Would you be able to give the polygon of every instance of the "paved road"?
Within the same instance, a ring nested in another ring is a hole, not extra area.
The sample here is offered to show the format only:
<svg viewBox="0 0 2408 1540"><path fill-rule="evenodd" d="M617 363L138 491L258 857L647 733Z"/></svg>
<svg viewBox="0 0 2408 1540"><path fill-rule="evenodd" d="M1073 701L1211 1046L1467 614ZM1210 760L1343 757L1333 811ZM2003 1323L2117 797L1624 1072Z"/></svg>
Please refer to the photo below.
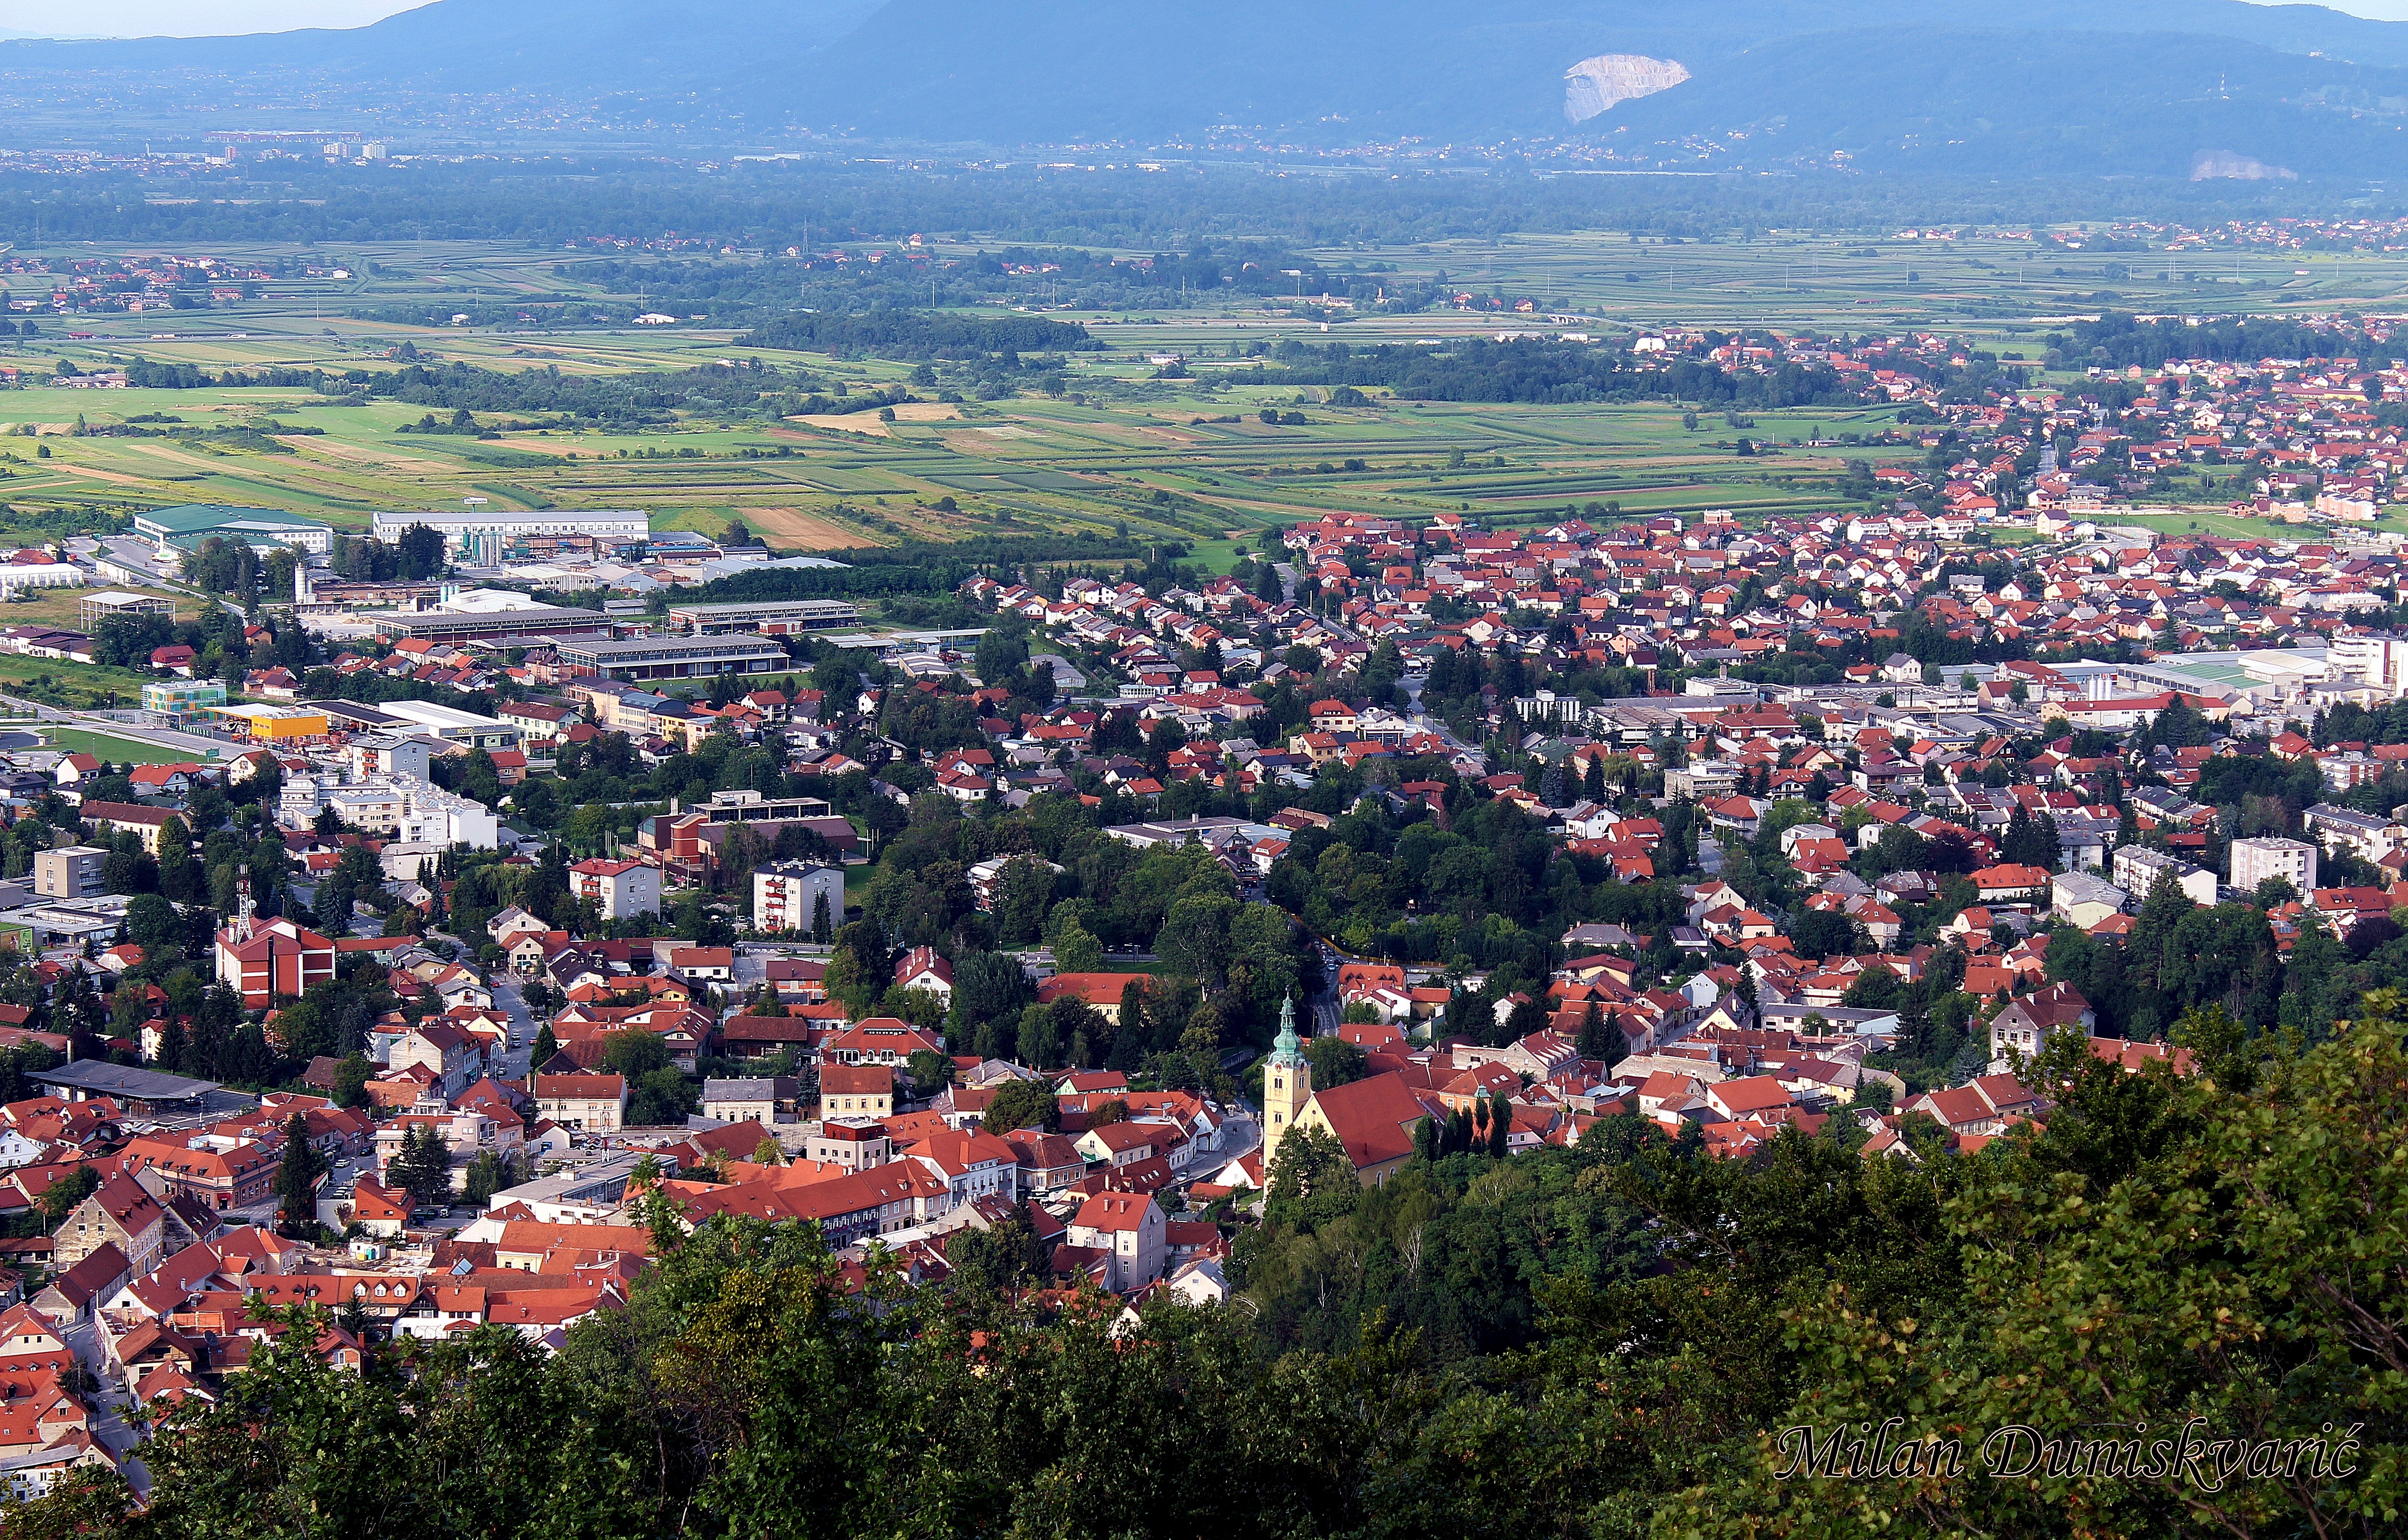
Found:
<svg viewBox="0 0 2408 1540"><path fill-rule="evenodd" d="M510 1043L503 1058L504 1078L523 1080L528 1072L529 1063L538 1028L523 998L522 983L514 977L496 974L493 991L496 1006L506 1011L510 1018Z"/></svg>
<svg viewBox="0 0 2408 1540"><path fill-rule="evenodd" d="M92 1435L120 1458L122 1470L137 1493L148 1494L151 1477L139 1461L127 1455L140 1440L136 1431L125 1421L124 1414L133 1405L121 1379L109 1372L96 1322L84 1319L61 1333L83 1367L95 1375L101 1388L88 1398L92 1412Z"/></svg>
<svg viewBox="0 0 2408 1540"><path fill-rule="evenodd" d="M1322 985L1319 991L1309 995L1307 1000L1311 1034L1317 1036L1333 1036L1339 1032L1342 1013L1337 983L1337 970L1342 961L1336 951L1325 945L1319 945L1322 957Z"/></svg>

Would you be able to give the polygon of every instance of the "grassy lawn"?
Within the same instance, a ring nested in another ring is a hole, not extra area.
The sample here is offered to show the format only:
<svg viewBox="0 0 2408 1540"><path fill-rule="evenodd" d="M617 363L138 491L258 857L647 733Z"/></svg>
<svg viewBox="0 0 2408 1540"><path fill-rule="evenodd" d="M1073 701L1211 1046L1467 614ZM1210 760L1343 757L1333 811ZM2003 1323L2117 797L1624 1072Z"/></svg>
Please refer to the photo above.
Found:
<svg viewBox="0 0 2408 1540"><path fill-rule="evenodd" d="M2175 516L2127 516L2110 508L2096 520L2102 524L2127 524L2154 529L2170 536L2195 534L2219 537L2290 541L2322 541L2357 529L2353 526L2344 526L2329 534L2319 528L2215 511L2186 511ZM2397 529L2401 525L2395 520L2390 527Z"/></svg>
<svg viewBox="0 0 2408 1540"><path fill-rule="evenodd" d="M111 763L131 763L148 764L182 763L195 759L193 753L124 737L84 729L45 726L40 730L44 737L55 747L68 750L88 752Z"/></svg>
<svg viewBox="0 0 2408 1540"><path fill-rule="evenodd" d="M28 590L29 598L0 606L0 625L48 625L79 630L81 601L92 593L105 590L91 588ZM198 616L199 603L192 594L150 587L107 585L105 592L126 592L168 600L176 606L174 619L179 622Z"/></svg>
<svg viewBox="0 0 2408 1540"><path fill-rule="evenodd" d="M0 654L0 691L21 692L46 705L73 706L138 706L142 686L154 680L150 676L127 669L10 654Z"/></svg>

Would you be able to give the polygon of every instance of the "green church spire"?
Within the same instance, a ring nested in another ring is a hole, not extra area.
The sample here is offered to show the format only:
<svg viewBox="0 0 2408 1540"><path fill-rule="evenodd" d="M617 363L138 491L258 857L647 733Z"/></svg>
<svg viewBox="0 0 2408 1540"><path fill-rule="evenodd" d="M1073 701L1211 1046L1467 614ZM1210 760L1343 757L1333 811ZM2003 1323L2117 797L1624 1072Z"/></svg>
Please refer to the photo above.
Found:
<svg viewBox="0 0 2408 1540"><path fill-rule="evenodd" d="M1280 1027L1271 1057L1272 1062L1288 1066L1299 1066L1306 1063L1295 1028L1293 1000L1291 996L1283 998Z"/></svg>

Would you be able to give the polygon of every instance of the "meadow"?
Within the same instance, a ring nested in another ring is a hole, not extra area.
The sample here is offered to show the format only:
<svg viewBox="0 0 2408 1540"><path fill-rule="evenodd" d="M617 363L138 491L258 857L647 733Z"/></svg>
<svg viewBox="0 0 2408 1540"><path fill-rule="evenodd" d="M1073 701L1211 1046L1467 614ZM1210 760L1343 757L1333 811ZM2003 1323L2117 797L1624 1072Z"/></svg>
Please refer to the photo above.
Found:
<svg viewBox="0 0 2408 1540"><path fill-rule="evenodd" d="M2107 303L2143 310L2324 312L2408 300L2408 257L2062 251L2028 241L1788 238L1677 242L1601 233L1324 251L1326 263L1381 261L1479 295L1524 294L1543 307L1531 316L1457 310L1364 317L1308 303L1239 298L1156 313L1054 313L1086 324L1106 349L1063 360L1059 392L903 406L888 422L870 413L770 421L695 410L638 431L526 429L497 439L409 433L423 408L381 399L361 406L303 389L79 390L52 382L63 360L84 371L137 359L205 368L384 369L404 343L433 364L614 376L752 360L872 391L908 385L903 363L739 349L734 333L685 325L543 332L397 325L362 312L506 306L515 297L585 292L579 259L493 244L394 242L311 256L353 277L277 279L258 298L218 308L79 318L0 342L20 388L0 392L0 499L20 515L204 502L283 507L356 531L377 508L457 506L473 498L501 508L644 507L658 527L719 535L737 520L782 550L831 550L968 535L1127 528L1225 551L1269 528L1340 511L1421 519L1448 508L1507 523L1599 502L1637 513L1801 513L1846 507L1834 488L1849 450L1807 448L1809 440L1877 434L1895 420L1885 408L1758 411L1742 430L1711 415L1688 431L1675 404L1493 406L1391 402L1331 408L1319 392L1220 381L1230 343L1414 341L1520 332L1687 325L1902 334L1928 328L2036 359L2046 333ZM2171 517L2238 534L2221 501ZM1198 378L1161 378L1149 354L1186 353ZM1305 414L1306 425L1272 427L1254 420L1265 406ZM47 292L48 277L11 275L12 293ZM131 423L152 436L88 435L76 430Z"/></svg>

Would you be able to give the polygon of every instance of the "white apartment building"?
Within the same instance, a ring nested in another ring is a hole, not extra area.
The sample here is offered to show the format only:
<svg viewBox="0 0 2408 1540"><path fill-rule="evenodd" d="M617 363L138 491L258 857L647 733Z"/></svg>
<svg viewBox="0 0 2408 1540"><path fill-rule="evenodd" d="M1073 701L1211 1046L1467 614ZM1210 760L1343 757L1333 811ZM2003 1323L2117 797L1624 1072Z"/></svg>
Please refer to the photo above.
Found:
<svg viewBox="0 0 2408 1540"><path fill-rule="evenodd" d="M413 777L395 776L392 782L405 797L404 815L399 824L399 838L405 842L424 842L443 847L463 843L480 850L499 848L499 820L494 809L472 798L458 795Z"/></svg>
<svg viewBox="0 0 2408 1540"><path fill-rule="evenodd" d="M595 858L578 863L569 868L570 891L579 899L594 901L605 920L660 911L659 870L641 862Z"/></svg>
<svg viewBox="0 0 2408 1540"><path fill-rule="evenodd" d="M2408 841L2408 830L2386 818L2320 803L2306 809L2303 818L2307 833L2314 838L2336 842L2365 861L2378 863Z"/></svg>
<svg viewBox="0 0 2408 1540"><path fill-rule="evenodd" d="M432 746L425 738L396 734L371 734L355 738L349 746L350 768L353 780L366 781L376 776L409 776L423 781L431 779Z"/></svg>
<svg viewBox="0 0 2408 1540"><path fill-rule="evenodd" d="M2230 885L2245 893L2253 891L2268 877L2282 877L2303 897L2312 892L2317 885L2319 853L2316 846L2303 841L2269 836L2232 840L2230 847Z"/></svg>
<svg viewBox="0 0 2408 1540"><path fill-rule="evenodd" d="M2170 880L2196 904L2212 906L2216 901L2216 881L2213 873L2178 859L2134 844L2118 848L2114 857L2113 885L2144 902L2162 880Z"/></svg>
<svg viewBox="0 0 2408 1540"><path fill-rule="evenodd" d="M753 908L755 927L766 933L810 932L824 896L831 928L844 923L843 873L840 869L806 862L781 862L753 869Z"/></svg>
<svg viewBox="0 0 2408 1540"><path fill-rule="evenodd" d="M279 812L287 827L308 823L322 809L333 807L347 825L363 830L394 831L401 841L444 847L461 843L480 850L499 848L499 819L493 809L480 802L452 793L413 775L375 773L350 783L332 783L315 777L296 775L280 788Z"/></svg>

